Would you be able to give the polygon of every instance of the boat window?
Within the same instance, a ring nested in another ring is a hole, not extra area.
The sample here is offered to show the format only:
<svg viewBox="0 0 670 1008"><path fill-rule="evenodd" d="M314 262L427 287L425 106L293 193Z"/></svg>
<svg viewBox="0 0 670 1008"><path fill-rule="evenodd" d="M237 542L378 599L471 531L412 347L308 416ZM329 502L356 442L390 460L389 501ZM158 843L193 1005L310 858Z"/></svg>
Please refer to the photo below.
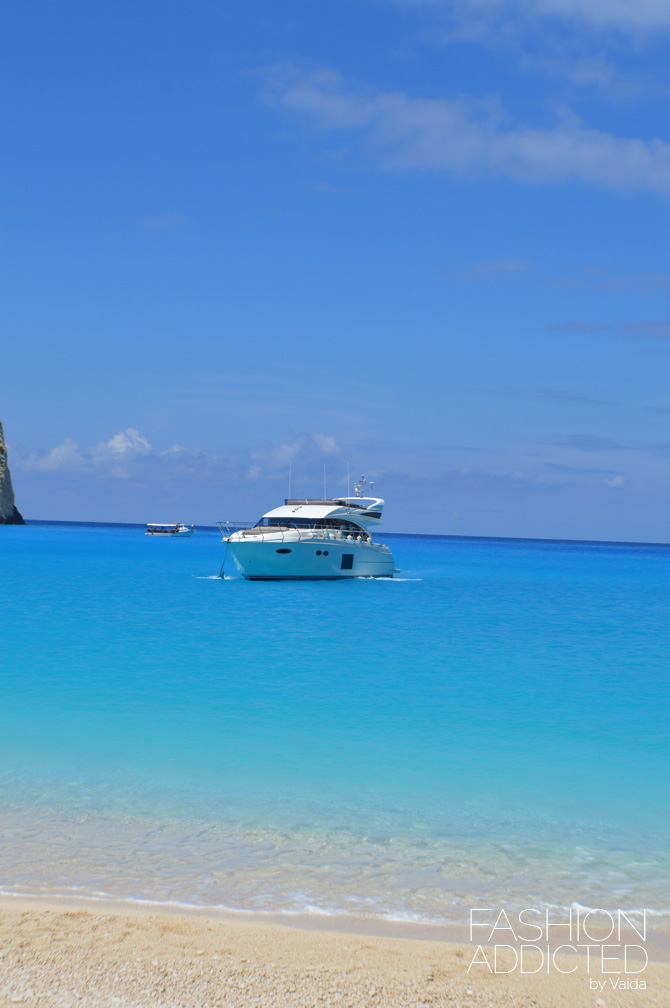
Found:
<svg viewBox="0 0 670 1008"><path fill-rule="evenodd" d="M343 554L341 561L341 570L351 570L353 567L354 554Z"/></svg>
<svg viewBox="0 0 670 1008"><path fill-rule="evenodd" d="M360 533L364 530L355 523L345 519L331 518L318 519L301 517L272 516L260 518L256 527L278 527L300 529L326 528Z"/></svg>

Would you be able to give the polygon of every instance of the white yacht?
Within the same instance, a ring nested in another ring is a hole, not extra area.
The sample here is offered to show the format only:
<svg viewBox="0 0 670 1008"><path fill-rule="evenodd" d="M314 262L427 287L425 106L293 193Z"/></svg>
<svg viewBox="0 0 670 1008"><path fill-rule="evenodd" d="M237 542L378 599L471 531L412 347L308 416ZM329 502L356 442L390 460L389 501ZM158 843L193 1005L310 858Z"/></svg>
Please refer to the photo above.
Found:
<svg viewBox="0 0 670 1008"><path fill-rule="evenodd" d="M230 555L239 573L249 580L318 579L338 579L356 577L392 577L396 571L392 554L387 545L374 541L369 530L380 523L384 502L381 498L362 496L364 490L372 491L372 483L368 488L364 476L355 487L357 496L337 499L286 499L284 505L269 511L252 527L242 523L218 523L227 546L226 557Z"/></svg>

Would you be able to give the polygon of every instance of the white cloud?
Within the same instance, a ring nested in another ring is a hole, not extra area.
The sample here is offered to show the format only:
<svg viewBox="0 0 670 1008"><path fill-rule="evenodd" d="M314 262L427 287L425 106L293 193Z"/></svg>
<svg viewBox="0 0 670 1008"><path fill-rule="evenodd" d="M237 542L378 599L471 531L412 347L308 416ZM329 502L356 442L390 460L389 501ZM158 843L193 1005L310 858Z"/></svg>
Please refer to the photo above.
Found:
<svg viewBox="0 0 670 1008"><path fill-rule="evenodd" d="M107 441L98 441L91 451L91 458L94 466L109 470L110 475L121 478L125 478L131 475L132 468L130 464L134 460L148 455L151 451L151 444L134 428L129 428L116 434Z"/></svg>
<svg viewBox="0 0 670 1008"><path fill-rule="evenodd" d="M271 446L251 453L251 463L247 471L247 478L251 480L257 480L270 473L279 470L283 472L304 448L303 444L298 440L290 444L282 444Z"/></svg>
<svg viewBox="0 0 670 1008"><path fill-rule="evenodd" d="M339 453L340 449L334 437L330 435L316 433L309 435L303 435L295 439L290 443L284 443L276 445L269 445L252 452L250 459L250 464L247 470L247 479L256 480L268 476L285 478L289 464L299 458L307 465L317 455L331 455Z"/></svg>
<svg viewBox="0 0 670 1008"><path fill-rule="evenodd" d="M68 472L81 471L87 468L87 461L80 451L76 442L70 438L65 438L61 444L44 453L33 453L23 460L19 460L19 464L23 469L50 472L64 471Z"/></svg>
<svg viewBox="0 0 670 1008"><path fill-rule="evenodd" d="M464 28L473 27L497 16L501 20L535 21L550 18L601 28L610 28L628 32L647 31L670 28L670 8L666 0L399 0L406 5L431 7L444 13L455 23Z"/></svg>
<svg viewBox="0 0 670 1008"><path fill-rule="evenodd" d="M316 433L311 435L312 439L321 452L327 455L339 453L340 449L334 437L330 435L325 435Z"/></svg>
<svg viewBox="0 0 670 1008"><path fill-rule="evenodd" d="M66 437L60 445L43 452L33 452L23 459L19 458L18 464L22 469L48 472L94 472L119 478L125 478L131 475L132 469L131 463L135 460L149 455L152 451L150 443L134 427L119 432L106 441L100 440L90 449L80 449L78 445L72 438Z"/></svg>
<svg viewBox="0 0 670 1008"><path fill-rule="evenodd" d="M666 0L474 0L486 7L491 6L533 14L553 16L575 21L588 22L600 27L612 26L620 28L647 29L670 28L670 9Z"/></svg>
<svg viewBox="0 0 670 1008"><path fill-rule="evenodd" d="M641 295L666 295L670 293L670 272L654 271L627 273L615 273L594 264L587 264L570 275L553 278L549 281L557 286L576 289L593 289L611 292L635 293Z"/></svg>
<svg viewBox="0 0 670 1008"><path fill-rule="evenodd" d="M340 448L334 436L320 433L300 435L287 442L263 445L252 451L242 449L222 455L196 449L189 449L177 443L164 450L155 449L137 429L129 427L106 440L102 439L89 448L81 449L72 438L65 438L60 445L45 451L34 451L28 454L15 453L13 461L17 468L48 473L75 472L97 477L129 480L141 477L155 480L220 478L224 476L235 479L245 476L249 480L286 478L289 463L299 459L302 469L311 476L315 465L321 466L323 458L340 454Z"/></svg>
<svg viewBox="0 0 670 1008"><path fill-rule="evenodd" d="M670 193L670 144L660 139L647 140L617 136L585 125L578 117L566 111L549 127L530 126L514 122L506 113L497 97L481 100L466 96L443 98L416 98L401 91L385 92L348 84L340 75L332 72L303 72L293 66L274 73L269 99L280 107L309 120L317 130L344 133L359 140L368 154L385 169L446 171L463 175L476 172L538 183L578 180L619 189L634 188Z"/></svg>
<svg viewBox="0 0 670 1008"><path fill-rule="evenodd" d="M605 479L605 484L612 488L619 488L625 485L625 477L620 474L610 479Z"/></svg>
<svg viewBox="0 0 670 1008"><path fill-rule="evenodd" d="M472 281L479 279L496 279L526 273L532 269L532 264L518 259L505 258L497 260L476 263L454 272L454 278L459 280Z"/></svg>
<svg viewBox="0 0 670 1008"><path fill-rule="evenodd" d="M107 451L117 458L127 458L147 454L151 449L150 443L135 428L129 428L116 434L106 442L99 442L94 451L99 450L103 453Z"/></svg>
<svg viewBox="0 0 670 1008"><path fill-rule="evenodd" d="M477 44L507 54L508 70L530 72L540 77L553 77L573 89L598 89L599 93L614 101L628 103L650 92L660 99L667 96L668 88L662 76L654 72L645 43L656 44L670 28L670 5L664 0L541 0L395 0L399 4L413 8L425 16L417 19L419 36L430 45Z"/></svg>

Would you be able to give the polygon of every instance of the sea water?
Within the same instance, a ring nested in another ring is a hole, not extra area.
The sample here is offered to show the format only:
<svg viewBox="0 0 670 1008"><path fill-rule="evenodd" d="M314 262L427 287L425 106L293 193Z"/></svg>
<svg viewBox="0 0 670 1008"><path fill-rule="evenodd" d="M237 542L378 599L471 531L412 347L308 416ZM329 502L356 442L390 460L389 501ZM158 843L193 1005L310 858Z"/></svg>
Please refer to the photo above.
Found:
<svg viewBox="0 0 670 1008"><path fill-rule="evenodd" d="M469 906L647 908L670 922L669 628L670 548L664 546L383 535L403 573L394 579L321 582L249 582L219 570L224 553L218 531L199 529L191 539L148 538L138 526L35 524L0 528L0 825L0 891L142 899L262 911L315 912L442 922L462 920Z"/></svg>

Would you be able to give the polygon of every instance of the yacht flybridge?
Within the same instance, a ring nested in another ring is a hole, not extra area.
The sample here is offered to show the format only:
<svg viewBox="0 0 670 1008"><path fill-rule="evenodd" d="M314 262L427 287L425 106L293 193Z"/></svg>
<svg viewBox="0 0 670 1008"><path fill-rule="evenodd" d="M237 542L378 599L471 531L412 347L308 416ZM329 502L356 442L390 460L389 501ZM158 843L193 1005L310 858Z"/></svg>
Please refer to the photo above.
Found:
<svg viewBox="0 0 670 1008"><path fill-rule="evenodd" d="M361 495L372 488L363 475L355 487L356 497L328 499L286 499L284 505L268 512L253 526L246 523L218 522L227 550L240 574L249 580L320 579L336 579L356 577L392 577L396 572L392 554L386 545L373 541L369 528L380 524L384 503L383 499Z"/></svg>

